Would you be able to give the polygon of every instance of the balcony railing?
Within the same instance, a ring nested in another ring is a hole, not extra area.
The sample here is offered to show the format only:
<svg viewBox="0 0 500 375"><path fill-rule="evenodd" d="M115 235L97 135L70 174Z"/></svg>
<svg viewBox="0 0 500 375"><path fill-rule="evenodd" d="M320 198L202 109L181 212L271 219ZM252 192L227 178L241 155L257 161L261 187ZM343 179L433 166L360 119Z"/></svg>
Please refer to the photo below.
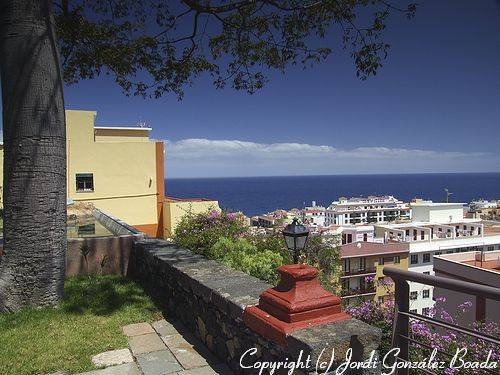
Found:
<svg viewBox="0 0 500 375"><path fill-rule="evenodd" d="M368 294L372 294L376 292L376 287L374 286L366 286L366 287L347 289L342 289L341 294L342 297L352 297L360 295Z"/></svg>
<svg viewBox="0 0 500 375"><path fill-rule="evenodd" d="M368 267L370 268L365 268L351 269L348 271L344 271L343 273L343 277L353 276L367 274L372 274L376 273L376 268L374 267Z"/></svg>
<svg viewBox="0 0 500 375"><path fill-rule="evenodd" d="M428 349L432 351L434 348L409 336L409 318L425 322L435 326L460 333L476 339L491 343L500 347L500 340L496 337L464 327L415 313L409 312L409 286L408 281L424 284L471 295L476 297L476 321L484 321L486 312L486 299L500 301L500 288L476 284L454 279L427 275L403 270L391 267L384 267L383 271L384 275L391 277L395 284L395 316L393 327L392 347L400 349L399 355L395 358L395 361L404 362L409 362L409 348L410 344ZM409 368L398 368L395 375L408 375ZM438 350L439 353L451 358L453 354ZM498 374L495 370L483 369L485 371L494 374ZM436 374L436 373L423 369L421 371L428 374Z"/></svg>

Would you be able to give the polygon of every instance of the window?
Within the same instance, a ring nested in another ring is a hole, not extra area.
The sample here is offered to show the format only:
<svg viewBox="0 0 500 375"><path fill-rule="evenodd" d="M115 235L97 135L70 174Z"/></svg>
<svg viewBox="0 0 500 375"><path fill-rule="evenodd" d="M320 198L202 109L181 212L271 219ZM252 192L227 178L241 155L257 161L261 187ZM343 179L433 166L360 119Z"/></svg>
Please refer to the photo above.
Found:
<svg viewBox="0 0 500 375"><path fill-rule="evenodd" d="M81 174L76 174L76 191L79 192L89 192L94 191L94 189L93 174L89 173L83 173Z"/></svg>
<svg viewBox="0 0 500 375"><path fill-rule="evenodd" d="M366 258L359 258L359 269L361 270L365 270L366 268Z"/></svg>
<svg viewBox="0 0 500 375"><path fill-rule="evenodd" d="M426 271L422 273L425 275L430 275L430 271Z"/></svg>
<svg viewBox="0 0 500 375"><path fill-rule="evenodd" d="M393 260L395 264L399 264L400 262L400 256L394 256Z"/></svg>
<svg viewBox="0 0 500 375"><path fill-rule="evenodd" d="M429 314L430 309L427 307L428 308L423 308L422 311L422 315L426 316L430 315Z"/></svg>
<svg viewBox="0 0 500 375"><path fill-rule="evenodd" d="M424 254L423 255L423 263L429 263L431 258L430 255L430 253L426 253Z"/></svg>
<svg viewBox="0 0 500 375"><path fill-rule="evenodd" d="M365 233L363 235L363 241L366 242L368 241L368 235L369 234Z"/></svg>
<svg viewBox="0 0 500 375"><path fill-rule="evenodd" d="M384 258L379 258L379 265L384 265Z"/></svg>
<svg viewBox="0 0 500 375"><path fill-rule="evenodd" d="M423 293L422 298L429 298L430 296L430 291L429 289L425 289L424 291L423 289Z"/></svg>
<svg viewBox="0 0 500 375"><path fill-rule="evenodd" d="M494 250L494 246L488 246L487 251L493 251Z"/></svg>
<svg viewBox="0 0 500 375"><path fill-rule="evenodd" d="M350 259L344 259L344 272L349 272L350 270Z"/></svg>
<svg viewBox="0 0 500 375"><path fill-rule="evenodd" d="M435 255L441 255L442 253L442 251L437 251L436 250Z"/></svg>
<svg viewBox="0 0 500 375"><path fill-rule="evenodd" d="M410 300L417 300L418 294L418 292L414 291L410 293Z"/></svg>
<svg viewBox="0 0 500 375"><path fill-rule="evenodd" d="M417 264L418 262L418 254L412 254L411 257L410 261L412 265L413 264Z"/></svg>
<svg viewBox="0 0 500 375"><path fill-rule="evenodd" d="M412 313L416 314L417 313L417 309L412 309L411 308L410 313Z"/></svg>

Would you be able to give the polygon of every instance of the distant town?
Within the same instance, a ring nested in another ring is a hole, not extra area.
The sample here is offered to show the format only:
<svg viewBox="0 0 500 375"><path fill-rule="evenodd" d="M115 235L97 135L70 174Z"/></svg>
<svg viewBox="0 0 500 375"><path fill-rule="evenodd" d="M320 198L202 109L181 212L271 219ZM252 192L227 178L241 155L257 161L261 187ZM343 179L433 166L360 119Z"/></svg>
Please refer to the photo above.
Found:
<svg viewBox="0 0 500 375"><path fill-rule="evenodd" d="M390 290L385 284L382 269L385 264L429 275L439 275L494 286L500 286L500 201L479 200L468 203L433 202L419 198L405 203L392 195L347 198L341 197L327 207L319 206L314 202L304 209L279 210L249 218L253 231L265 232L284 225L296 217L307 225L313 234L339 236L340 254L343 266L342 283L342 298L347 305L351 303L358 304L360 300L373 300L382 303L389 298ZM457 306L457 301L464 301L467 296L441 290L439 296L434 293L433 287L411 282L410 287L410 307L413 312L426 315L435 304L436 298L441 297L452 308ZM470 321L477 317L471 316Z"/></svg>

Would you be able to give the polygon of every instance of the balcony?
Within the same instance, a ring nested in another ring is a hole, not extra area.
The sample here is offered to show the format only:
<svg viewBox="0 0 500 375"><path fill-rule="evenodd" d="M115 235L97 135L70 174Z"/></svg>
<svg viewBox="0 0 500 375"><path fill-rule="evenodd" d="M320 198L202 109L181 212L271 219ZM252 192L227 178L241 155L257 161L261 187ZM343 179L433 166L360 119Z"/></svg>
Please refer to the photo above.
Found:
<svg viewBox="0 0 500 375"><path fill-rule="evenodd" d="M376 287L374 286L364 286L366 287L356 288L342 289L341 293L341 297L344 298L350 298L358 296L374 294L376 293Z"/></svg>
<svg viewBox="0 0 500 375"><path fill-rule="evenodd" d="M368 267L370 268L365 268L351 269L348 271L344 271L343 275L341 276L342 278L349 277L365 275L371 275L376 273L376 268L374 267Z"/></svg>

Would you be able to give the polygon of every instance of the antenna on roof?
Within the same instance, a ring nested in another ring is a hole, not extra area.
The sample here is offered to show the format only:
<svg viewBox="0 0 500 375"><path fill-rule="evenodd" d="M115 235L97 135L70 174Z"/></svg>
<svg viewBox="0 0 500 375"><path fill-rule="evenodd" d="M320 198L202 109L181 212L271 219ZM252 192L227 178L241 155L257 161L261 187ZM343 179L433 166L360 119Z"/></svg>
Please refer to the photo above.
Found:
<svg viewBox="0 0 500 375"><path fill-rule="evenodd" d="M147 127L147 123L141 119L140 119L138 123L137 122L137 126L140 128L144 128Z"/></svg>
<svg viewBox="0 0 500 375"><path fill-rule="evenodd" d="M448 190L450 189L446 188L444 189L446 196L446 203L449 203L449 199L450 197L453 193Z"/></svg>

